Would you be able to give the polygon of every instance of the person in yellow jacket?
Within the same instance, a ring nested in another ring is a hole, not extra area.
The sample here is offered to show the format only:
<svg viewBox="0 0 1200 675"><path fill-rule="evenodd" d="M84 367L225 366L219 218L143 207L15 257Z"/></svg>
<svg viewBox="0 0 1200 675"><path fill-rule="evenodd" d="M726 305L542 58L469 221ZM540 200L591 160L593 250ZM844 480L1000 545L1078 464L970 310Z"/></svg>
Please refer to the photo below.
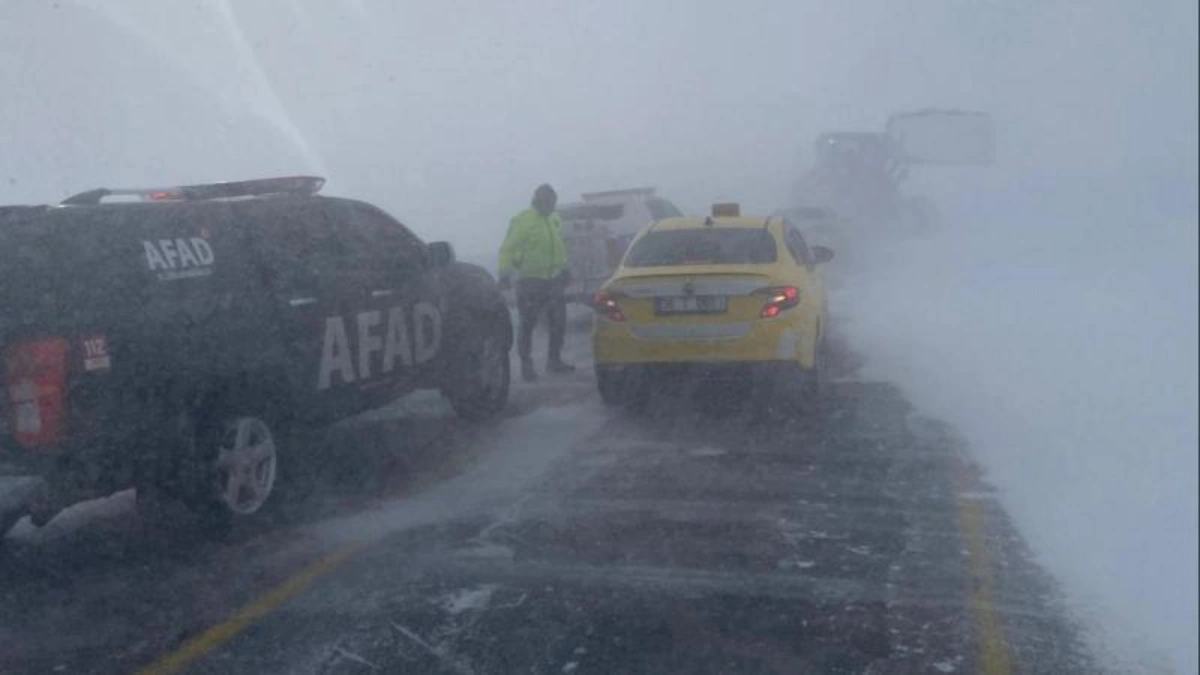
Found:
<svg viewBox="0 0 1200 675"><path fill-rule="evenodd" d="M570 280L565 244L562 237L560 217L554 212L558 197L550 185L544 184L536 189L529 208L522 211L511 219L507 235L500 249L499 268L501 289L512 288L515 279L519 320L518 349L523 380L532 381L537 378L532 359L532 333L542 313L546 313L549 326L549 347L547 370L554 373L572 373L576 367L563 361L561 356L565 335L566 313L565 289Z"/></svg>

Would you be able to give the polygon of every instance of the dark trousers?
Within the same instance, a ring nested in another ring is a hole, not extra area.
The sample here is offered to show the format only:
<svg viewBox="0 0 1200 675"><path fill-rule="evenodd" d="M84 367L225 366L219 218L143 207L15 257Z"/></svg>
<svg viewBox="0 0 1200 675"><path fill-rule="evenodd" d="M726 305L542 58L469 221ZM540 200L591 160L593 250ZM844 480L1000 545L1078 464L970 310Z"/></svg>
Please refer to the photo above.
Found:
<svg viewBox="0 0 1200 675"><path fill-rule="evenodd" d="M519 318L518 352L522 360L530 360L531 356L533 331L542 313L546 313L549 326L549 340L548 361L555 361L560 358L565 336L566 306L563 283L558 280L532 279L519 279L516 285L516 294Z"/></svg>

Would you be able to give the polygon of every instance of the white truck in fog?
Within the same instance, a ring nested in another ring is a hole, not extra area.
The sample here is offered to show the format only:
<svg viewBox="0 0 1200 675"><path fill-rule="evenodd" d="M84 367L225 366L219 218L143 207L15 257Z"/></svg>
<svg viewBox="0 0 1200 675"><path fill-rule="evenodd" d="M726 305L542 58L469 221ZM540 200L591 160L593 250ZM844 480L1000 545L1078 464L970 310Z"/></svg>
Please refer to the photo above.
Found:
<svg viewBox="0 0 1200 675"><path fill-rule="evenodd" d="M684 215L672 202L657 195L654 187L644 187L582 194L580 202L561 205L557 210L563 224L563 234L572 281L566 290L568 302L589 303L593 293L610 277L619 264L630 241L646 225L656 220Z"/></svg>

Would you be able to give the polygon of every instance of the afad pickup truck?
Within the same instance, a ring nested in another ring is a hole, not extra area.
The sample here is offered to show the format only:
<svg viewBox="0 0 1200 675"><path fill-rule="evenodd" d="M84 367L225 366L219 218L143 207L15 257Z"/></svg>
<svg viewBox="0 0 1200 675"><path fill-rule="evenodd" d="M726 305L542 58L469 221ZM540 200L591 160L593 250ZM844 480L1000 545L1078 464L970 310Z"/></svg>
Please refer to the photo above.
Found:
<svg viewBox="0 0 1200 675"><path fill-rule="evenodd" d="M166 496L187 505L203 523L219 531L270 510L281 485L293 477L300 455L289 442L295 428L329 424L419 389L440 389L461 417L476 420L497 414L507 403L512 332L509 315L493 278L481 268L456 262L449 243L426 243L381 209L361 201L318 196L323 178L287 178L138 190L91 189L54 206L0 207L0 476L30 476L40 488L0 506L0 534L26 513L40 526L69 504L135 487L140 508L155 508Z"/></svg>

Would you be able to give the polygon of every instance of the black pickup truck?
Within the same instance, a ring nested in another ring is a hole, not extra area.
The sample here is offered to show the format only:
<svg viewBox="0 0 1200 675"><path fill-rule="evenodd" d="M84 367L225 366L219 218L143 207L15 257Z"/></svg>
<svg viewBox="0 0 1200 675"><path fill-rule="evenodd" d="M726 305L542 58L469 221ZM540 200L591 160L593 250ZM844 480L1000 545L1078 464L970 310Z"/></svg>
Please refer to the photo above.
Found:
<svg viewBox="0 0 1200 675"><path fill-rule="evenodd" d="M319 196L323 178L291 177L146 190L90 190L54 206L0 207L0 476L43 478L35 494L0 508L0 537L26 512L40 525L69 504L136 486L141 495L169 496L183 502L206 524L220 531L265 509L294 456L285 441L288 429L333 423L418 389L440 389L461 417L476 420L497 414L507 404L511 319L495 282L483 268L456 262L449 243L425 243L384 211L364 202Z"/></svg>

